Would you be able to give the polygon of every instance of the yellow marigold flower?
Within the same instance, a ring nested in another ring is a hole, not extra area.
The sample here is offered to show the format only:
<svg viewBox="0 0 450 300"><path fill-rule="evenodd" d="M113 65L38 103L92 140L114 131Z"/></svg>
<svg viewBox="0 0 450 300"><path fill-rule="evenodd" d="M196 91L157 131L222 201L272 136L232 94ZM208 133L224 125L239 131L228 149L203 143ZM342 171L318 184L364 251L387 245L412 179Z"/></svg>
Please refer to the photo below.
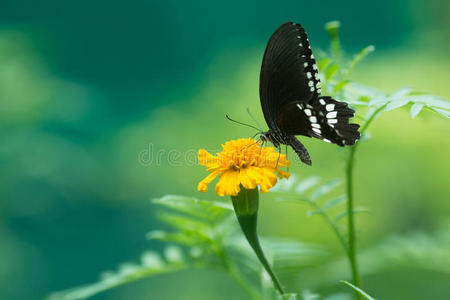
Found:
<svg viewBox="0 0 450 300"><path fill-rule="evenodd" d="M219 181L216 186L216 193L220 196L230 195L235 196L240 192L240 185L247 189L253 189L259 186L262 193L266 192L277 183L277 174L279 178L288 178L290 174L279 169L279 167L289 166L290 164L285 155L277 153L272 147L260 147L260 143L248 137L248 139L240 139L227 142L222 146L223 150L215 156L212 155L203 149L199 150L198 155L199 163L207 168L210 174L198 184L198 190L205 193L208 189L208 185L216 176L220 177Z"/></svg>

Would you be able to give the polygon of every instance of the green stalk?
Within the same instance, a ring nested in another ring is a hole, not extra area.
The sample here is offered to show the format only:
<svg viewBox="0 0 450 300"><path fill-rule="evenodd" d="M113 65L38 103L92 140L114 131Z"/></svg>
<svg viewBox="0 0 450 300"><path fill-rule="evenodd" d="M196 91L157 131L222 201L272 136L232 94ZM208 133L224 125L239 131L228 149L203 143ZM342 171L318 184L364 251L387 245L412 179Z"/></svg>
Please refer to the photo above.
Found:
<svg viewBox="0 0 450 300"><path fill-rule="evenodd" d="M360 277L356 257L356 240L353 209L354 211L353 184L353 180L354 160L356 151L360 143L360 140L355 143L355 145L350 148L349 156L347 161L346 170L346 181L347 205L347 213L348 217L347 221L348 231L348 256L351 268L353 283L356 287L361 287L360 282ZM361 128L360 132L362 136L370 124L374 119L385 107L385 104L374 111L366 121ZM358 293L356 293L356 299L361 299L361 295Z"/></svg>
<svg viewBox="0 0 450 300"><path fill-rule="evenodd" d="M257 215L259 200L259 194L257 189L248 190L241 186L241 190L238 195L231 197L236 215L241 228L248 242L261 263L273 282L276 289L282 295L286 294L281 284L265 256L259 241L257 233Z"/></svg>
<svg viewBox="0 0 450 300"><path fill-rule="evenodd" d="M353 171L355 148L357 147L352 147L350 150L349 158L347 162L346 172L347 190L347 205L348 225L348 234L349 238L348 245L348 255L350 263L352 273L353 283L355 286L360 287L360 277L357 265L356 256L356 242L354 222L353 207ZM358 293L356 299L361 299Z"/></svg>

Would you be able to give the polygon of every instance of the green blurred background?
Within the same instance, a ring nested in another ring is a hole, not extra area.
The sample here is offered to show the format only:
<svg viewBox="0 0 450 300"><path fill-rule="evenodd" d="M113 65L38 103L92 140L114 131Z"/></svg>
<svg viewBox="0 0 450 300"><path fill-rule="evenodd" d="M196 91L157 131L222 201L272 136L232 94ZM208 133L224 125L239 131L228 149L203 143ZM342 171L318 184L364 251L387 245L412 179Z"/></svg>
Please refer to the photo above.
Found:
<svg viewBox="0 0 450 300"><path fill-rule="evenodd" d="M0 7L0 299L42 299L51 292L95 281L102 270L114 268L123 261L136 260L142 251L162 246L144 239L146 231L161 227L147 199L169 193L215 198L214 192L202 195L196 191L196 183L207 174L205 170L193 164L198 147L215 151L224 140L254 135L253 131L224 120L225 112L239 120L252 122L245 111L248 106L262 122L258 93L258 79L261 58L269 36L279 25L288 20L303 24L314 48L328 49L328 38L323 26L326 21L341 20L342 40L347 54L373 43L378 50L358 67L352 79L390 92L404 85L450 99L450 41L449 0L316 1L54 1L1 0ZM361 248L370 247L387 235L436 230L449 216L450 125L439 115L428 111L411 121L407 110L383 114L373 125L371 141L364 145L358 155L356 174L356 204L372 208L372 215L357 218ZM192 271L158 277L125 286L94 297L98 299L245 299L243 292L227 276L211 271ZM380 299L449 299L450 272L399 268L364 277L365 288ZM263 234L325 244L338 257L343 253L329 231L319 219L305 217L305 206L276 203L269 200L262 202L260 228ZM325 179L343 176L343 153L330 144L304 139L314 162L313 167L295 166L290 169L301 177L318 174Z"/></svg>

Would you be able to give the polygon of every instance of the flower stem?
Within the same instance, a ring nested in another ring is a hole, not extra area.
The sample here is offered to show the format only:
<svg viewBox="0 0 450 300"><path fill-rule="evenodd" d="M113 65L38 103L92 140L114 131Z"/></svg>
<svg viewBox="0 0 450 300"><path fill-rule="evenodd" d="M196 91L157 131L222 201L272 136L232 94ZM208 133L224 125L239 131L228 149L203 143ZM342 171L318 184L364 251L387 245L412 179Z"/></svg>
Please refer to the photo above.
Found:
<svg viewBox="0 0 450 300"><path fill-rule="evenodd" d="M348 256L351 268L353 283L355 286L360 287L360 277L357 263L356 254L356 237L355 230L354 215L353 180L354 160L356 151L360 143L360 140L355 143L355 145L350 148L349 156L347 161L346 170L346 181L347 205L347 213L348 217L347 221L348 231ZM378 108L370 115L361 128L360 132L362 136L376 116L384 109L385 105ZM360 293L356 293L356 299L361 299Z"/></svg>
<svg viewBox="0 0 450 300"><path fill-rule="evenodd" d="M259 203L259 194L257 189L248 190L241 186L241 189L238 195L231 197L236 215L241 228L248 242L261 263L273 282L275 287L280 294L284 295L285 293L281 284L271 267L262 250L257 233L257 214Z"/></svg>
<svg viewBox="0 0 450 300"><path fill-rule="evenodd" d="M256 231L256 223L257 216L255 213L254 215L237 217L246 238L262 265L269 275L275 286L275 287L281 295L284 295L285 293L281 284L265 256L259 241Z"/></svg>

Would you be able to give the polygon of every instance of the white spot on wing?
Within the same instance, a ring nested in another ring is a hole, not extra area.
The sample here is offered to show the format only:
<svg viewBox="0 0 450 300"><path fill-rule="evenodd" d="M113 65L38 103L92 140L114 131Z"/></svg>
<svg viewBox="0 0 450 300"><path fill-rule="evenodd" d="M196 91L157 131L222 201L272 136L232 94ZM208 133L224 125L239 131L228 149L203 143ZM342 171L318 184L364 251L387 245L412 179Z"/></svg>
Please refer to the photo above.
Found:
<svg viewBox="0 0 450 300"><path fill-rule="evenodd" d="M318 69L316 64L313 64L313 69L316 70Z"/></svg>
<svg viewBox="0 0 450 300"><path fill-rule="evenodd" d="M333 119L331 118L336 118L337 114L337 112L335 111L331 112L330 112L325 116L328 118Z"/></svg>
<svg viewBox="0 0 450 300"><path fill-rule="evenodd" d="M321 130L317 128L312 128L312 130L318 134L321 134Z"/></svg>
<svg viewBox="0 0 450 300"><path fill-rule="evenodd" d="M327 120L328 124L335 124L339 121L336 119L329 119Z"/></svg>
<svg viewBox="0 0 450 300"><path fill-rule="evenodd" d="M304 66L305 68L309 65L308 64L307 62L304 62Z"/></svg>
<svg viewBox="0 0 450 300"><path fill-rule="evenodd" d="M317 128L321 128L320 124L316 123L312 123L311 126Z"/></svg>
<svg viewBox="0 0 450 300"><path fill-rule="evenodd" d="M331 143L331 141L327 139L323 138L325 139L322 140L328 143Z"/></svg>
<svg viewBox="0 0 450 300"><path fill-rule="evenodd" d="M311 116L312 114L310 109L305 109L304 112L307 116Z"/></svg>
<svg viewBox="0 0 450 300"><path fill-rule="evenodd" d="M327 103L322 99L319 100L319 101L321 105L325 105Z"/></svg>
<svg viewBox="0 0 450 300"><path fill-rule="evenodd" d="M297 107L301 110L303 110L303 108L301 104L297 104Z"/></svg>
<svg viewBox="0 0 450 300"><path fill-rule="evenodd" d="M326 110L329 111L333 111L335 106L335 104L329 104L327 105L326 106Z"/></svg>
<svg viewBox="0 0 450 300"><path fill-rule="evenodd" d="M312 86L311 88L310 86L310 91L313 92L314 92L315 88Z"/></svg>
<svg viewBox="0 0 450 300"><path fill-rule="evenodd" d="M312 78L312 76L311 72L307 72L306 74L308 79Z"/></svg>
<svg viewBox="0 0 450 300"><path fill-rule="evenodd" d="M315 123L317 122L317 118L314 116L312 116L309 118L310 122Z"/></svg>
<svg viewBox="0 0 450 300"><path fill-rule="evenodd" d="M308 83L309 86L312 87L314 86L314 83L311 79Z"/></svg>

